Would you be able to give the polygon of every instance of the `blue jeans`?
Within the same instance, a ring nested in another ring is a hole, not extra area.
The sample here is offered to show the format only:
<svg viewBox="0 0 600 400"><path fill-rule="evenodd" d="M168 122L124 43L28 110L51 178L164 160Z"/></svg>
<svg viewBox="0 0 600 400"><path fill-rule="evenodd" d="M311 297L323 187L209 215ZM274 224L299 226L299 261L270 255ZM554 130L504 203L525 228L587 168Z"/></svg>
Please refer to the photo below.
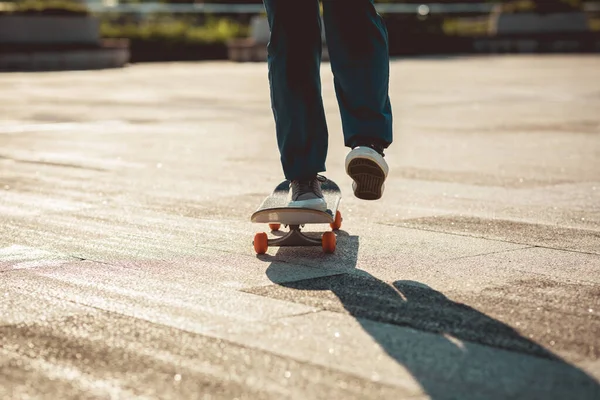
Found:
<svg viewBox="0 0 600 400"><path fill-rule="evenodd" d="M271 33L268 45L268 74L271 92L271 104L275 120L277 140L285 179L307 179L326 170L325 165L328 147L328 132L321 94L321 83L320 70L322 46L319 0L263 0L266 10ZM323 17L336 95L341 115L345 145L349 147L374 142L386 149L392 142L392 111L388 93L389 79L389 60L387 31L383 19L377 14L372 0L323 0Z"/></svg>

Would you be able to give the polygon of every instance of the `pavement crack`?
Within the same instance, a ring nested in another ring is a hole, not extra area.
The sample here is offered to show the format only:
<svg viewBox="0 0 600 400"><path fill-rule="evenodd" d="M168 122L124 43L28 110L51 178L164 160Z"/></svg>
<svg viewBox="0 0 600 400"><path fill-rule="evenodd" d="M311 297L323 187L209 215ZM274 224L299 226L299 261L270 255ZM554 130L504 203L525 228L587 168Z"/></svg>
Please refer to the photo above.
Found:
<svg viewBox="0 0 600 400"><path fill-rule="evenodd" d="M489 241L504 243L526 246L529 246L525 248L534 248L534 247L580 254L593 255L598 256L600 253L555 247L540 245L533 245L529 243L525 243L521 242L495 238L490 238L485 236L460 233L422 227L406 226L393 223L375 222L375 224L403 229L408 229L412 230L430 232L463 237L467 237L486 240ZM523 249L515 249L519 251Z"/></svg>
<svg viewBox="0 0 600 400"><path fill-rule="evenodd" d="M67 168L82 169L89 170L97 172L108 172L108 170L106 169L95 167L69 163L53 161L35 160L29 160L0 155L0 159L3 159L19 163L38 165L57 167Z"/></svg>
<svg viewBox="0 0 600 400"><path fill-rule="evenodd" d="M538 247L539 246L527 246L522 248L510 249L501 250L490 252L477 254L455 257L447 259L444 259L444 262L472 258L484 256L489 256L489 255L505 253L513 252L530 249Z"/></svg>
<svg viewBox="0 0 600 400"><path fill-rule="evenodd" d="M245 343L227 336L223 333L211 328L205 331L201 332L183 328L173 325L141 317L134 316L120 312L105 309L91 305L49 294L48 296L52 298L96 311L96 312L120 318L142 321L150 326L159 327L165 329L174 330L191 335L217 341L226 345L236 347L240 349L247 349L263 353L271 356L294 361L301 365L310 366L320 368L330 368L351 378L366 381L374 381L365 377L342 368L337 368L333 366L328 366L293 355L288 354L284 351L277 351L264 346ZM378 382L379 385L393 388L397 385L386 383ZM320 311L295 314L286 316L287 317L321 312ZM253 322L260 323L266 321L255 321Z"/></svg>
<svg viewBox="0 0 600 400"><path fill-rule="evenodd" d="M322 312L327 311L326 309L322 308L312 307L316 309L315 310L296 313L284 315L277 317L264 320L265 322L272 321L278 321L283 320L289 318L303 317L304 316L322 313Z"/></svg>

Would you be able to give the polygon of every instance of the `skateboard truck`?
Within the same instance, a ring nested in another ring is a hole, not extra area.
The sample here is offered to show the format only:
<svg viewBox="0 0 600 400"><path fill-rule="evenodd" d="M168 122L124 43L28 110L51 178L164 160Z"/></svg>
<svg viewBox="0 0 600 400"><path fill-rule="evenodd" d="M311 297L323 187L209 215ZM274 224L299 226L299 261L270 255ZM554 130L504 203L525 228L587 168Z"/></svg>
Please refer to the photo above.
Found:
<svg viewBox="0 0 600 400"><path fill-rule="evenodd" d="M306 235L301 232L300 225L290 225L289 227L290 231L283 236L275 239L268 239L268 245L271 246L318 246L322 245L322 240L313 238Z"/></svg>
<svg viewBox="0 0 600 400"><path fill-rule="evenodd" d="M334 253L336 246L336 236L334 231L340 229L342 220L341 213L337 210L334 222L330 224L333 231L324 232L320 239L309 237L301 232L301 225L295 224L287 225L290 231L283 236L273 239L269 239L266 233L257 233L254 238L253 245L257 254L265 254L269 246L279 247L290 246L322 246L324 253ZM269 224L270 229L273 231L279 230L281 224Z"/></svg>

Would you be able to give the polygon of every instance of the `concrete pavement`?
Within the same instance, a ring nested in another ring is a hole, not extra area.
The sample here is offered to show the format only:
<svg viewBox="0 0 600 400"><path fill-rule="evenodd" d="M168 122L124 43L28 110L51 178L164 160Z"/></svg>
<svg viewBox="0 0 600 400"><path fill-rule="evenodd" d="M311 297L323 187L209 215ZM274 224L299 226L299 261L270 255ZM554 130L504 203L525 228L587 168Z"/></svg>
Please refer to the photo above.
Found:
<svg viewBox="0 0 600 400"><path fill-rule="evenodd" d="M344 195L341 206L344 220L335 255L324 255L316 248L274 248L258 258L252 250L252 235L267 228L249 223L250 214L281 179L265 64L206 63L137 65L121 70L0 75L0 398L161 398L250 399L313 398L433 399L600 398L600 78L598 56L567 56L509 56L395 60L392 65L391 88L397 140L385 155L391 169L383 200L365 203L352 197L349 178L342 171L345 153L329 65L323 64L323 88L330 130L330 150L326 175L340 184Z"/></svg>

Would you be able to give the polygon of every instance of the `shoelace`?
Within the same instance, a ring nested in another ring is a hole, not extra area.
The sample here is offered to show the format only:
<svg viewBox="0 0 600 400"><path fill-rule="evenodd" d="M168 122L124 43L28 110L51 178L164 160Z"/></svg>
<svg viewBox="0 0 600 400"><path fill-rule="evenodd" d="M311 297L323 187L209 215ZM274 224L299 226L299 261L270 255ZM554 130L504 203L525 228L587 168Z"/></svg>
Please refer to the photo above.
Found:
<svg viewBox="0 0 600 400"><path fill-rule="evenodd" d="M318 185L319 182L323 183L327 181L327 178L321 175L317 175L315 179L307 181L292 181L293 189L293 193L305 193L310 192L317 193L321 191Z"/></svg>

